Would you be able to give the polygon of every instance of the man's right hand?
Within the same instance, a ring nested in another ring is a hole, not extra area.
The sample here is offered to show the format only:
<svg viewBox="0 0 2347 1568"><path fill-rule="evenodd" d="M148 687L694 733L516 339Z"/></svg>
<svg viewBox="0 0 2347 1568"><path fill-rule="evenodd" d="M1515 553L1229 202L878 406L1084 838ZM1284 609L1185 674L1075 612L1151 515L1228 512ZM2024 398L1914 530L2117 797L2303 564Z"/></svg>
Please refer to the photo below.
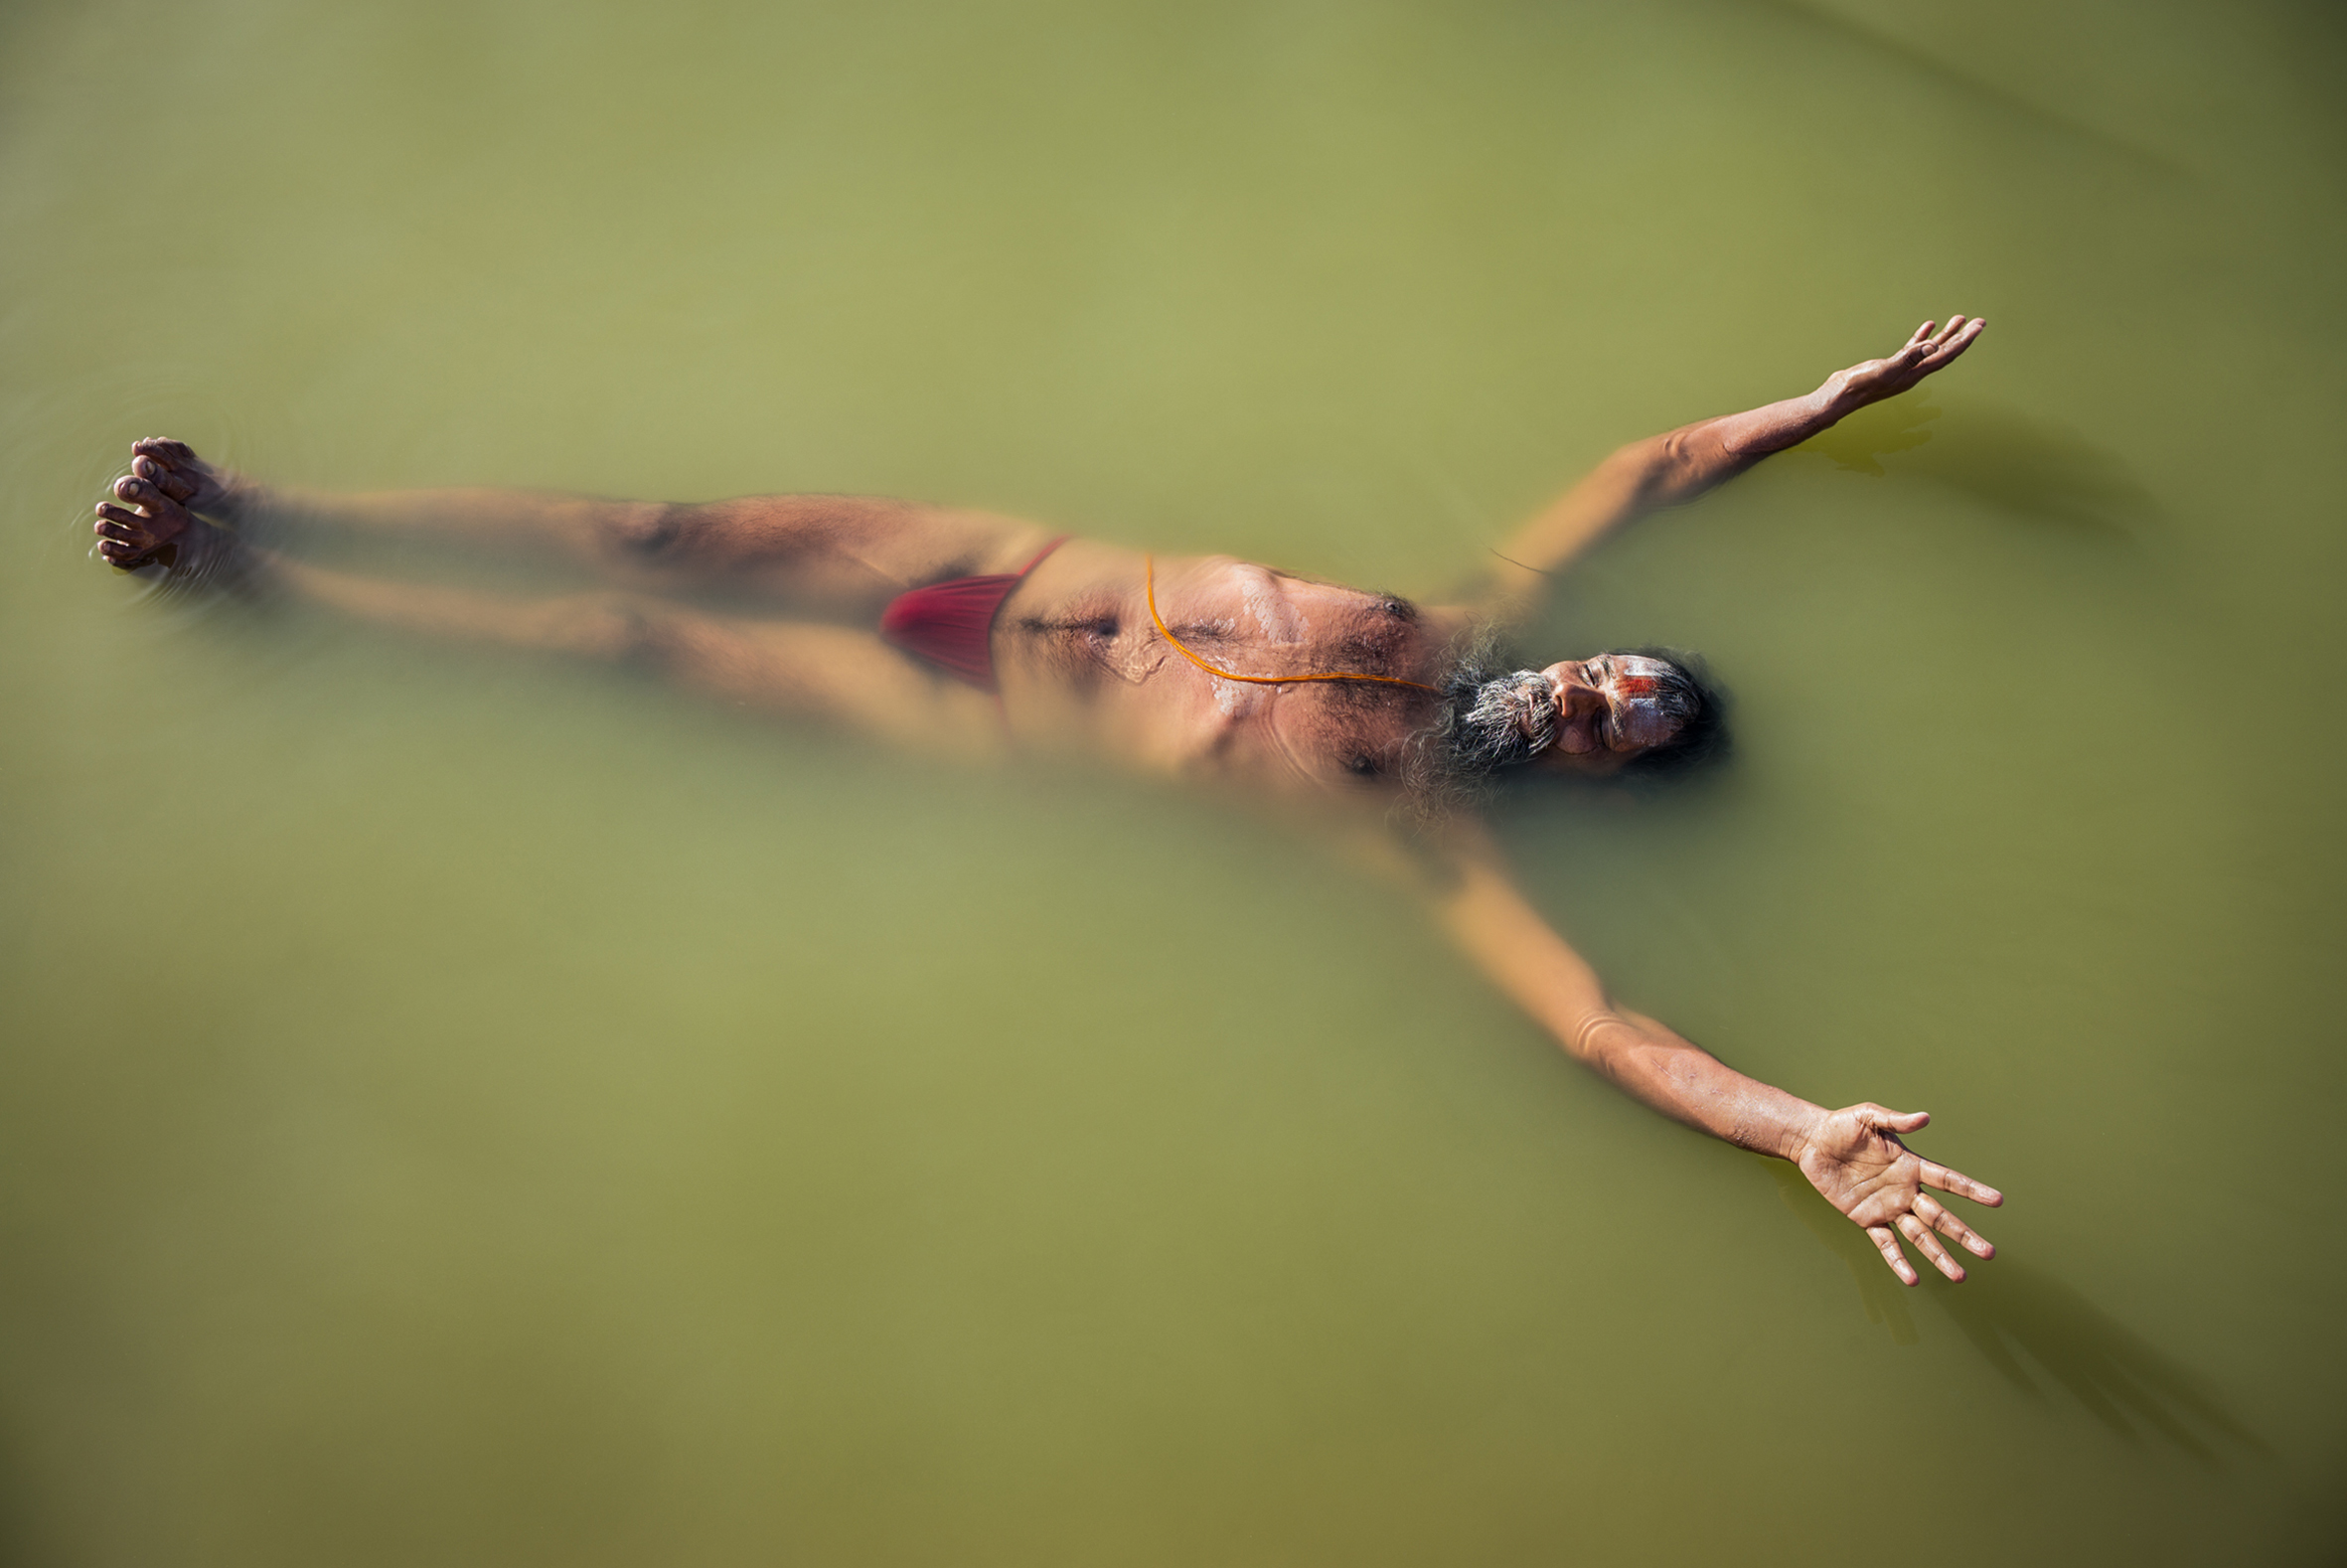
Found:
<svg viewBox="0 0 2347 1568"><path fill-rule="evenodd" d="M1956 315L1943 328L1930 321L1925 322L1898 353L1891 357L1864 362L1829 378L1825 389L1838 407L1836 418L1870 403L1903 393L1961 355L1984 329L1984 320Z"/></svg>

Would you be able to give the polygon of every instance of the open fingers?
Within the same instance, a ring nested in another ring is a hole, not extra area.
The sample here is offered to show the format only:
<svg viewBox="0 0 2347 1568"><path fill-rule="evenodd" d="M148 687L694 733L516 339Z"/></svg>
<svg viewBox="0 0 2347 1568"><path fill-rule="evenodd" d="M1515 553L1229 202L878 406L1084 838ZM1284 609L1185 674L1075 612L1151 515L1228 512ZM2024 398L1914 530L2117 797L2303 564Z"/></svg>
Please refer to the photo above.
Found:
<svg viewBox="0 0 2347 1568"><path fill-rule="evenodd" d="M1964 1197L1991 1207L2000 1206L2003 1200L2001 1192L1949 1168L1927 1161L1922 1165L1921 1179L1924 1185Z"/></svg>
<svg viewBox="0 0 2347 1568"><path fill-rule="evenodd" d="M1965 1271L1951 1255L1926 1223L1913 1212L1900 1215L1895 1224L1900 1234L1951 1281L1960 1283L1965 1277Z"/></svg>
<svg viewBox="0 0 2347 1568"><path fill-rule="evenodd" d="M1914 1287L1918 1282L1918 1275L1900 1247L1898 1238L1888 1225L1866 1226L1866 1234L1881 1253L1890 1268L1903 1284Z"/></svg>
<svg viewBox="0 0 2347 1568"><path fill-rule="evenodd" d="M1936 370L1950 363L1964 352L1979 335L1985 323L1977 318L1969 321L1959 316L1951 319L1950 328L1934 341L1925 362L1927 370Z"/></svg>
<svg viewBox="0 0 2347 1568"><path fill-rule="evenodd" d="M1912 1211L1933 1229L1983 1260L1993 1257L1995 1249L1952 1211L1928 1194L1919 1192Z"/></svg>

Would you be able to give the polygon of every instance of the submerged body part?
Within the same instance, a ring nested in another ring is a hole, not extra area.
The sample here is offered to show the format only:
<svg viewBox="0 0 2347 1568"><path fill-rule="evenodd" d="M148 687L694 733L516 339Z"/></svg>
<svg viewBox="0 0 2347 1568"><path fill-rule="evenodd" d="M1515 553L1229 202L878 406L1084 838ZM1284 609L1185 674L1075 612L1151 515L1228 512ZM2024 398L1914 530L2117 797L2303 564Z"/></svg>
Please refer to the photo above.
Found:
<svg viewBox="0 0 2347 1568"><path fill-rule="evenodd" d="M1903 1282L1917 1280L1901 1239L1953 1280L1965 1273L1942 1239L1984 1259L1994 1250L1932 1194L1936 1189L1995 1205L2000 1193L1909 1151L1902 1140L1930 1119L1865 1103L1831 1111L1737 1072L1655 1019L1623 1007L1515 886L1491 838L1467 811L1445 811L1393 840L1376 838L1397 788L1456 805L1480 777L1518 765L1595 777L1703 756L1717 747L1720 706L1690 655L1627 649L1530 668L1491 667L1486 628L1521 622L1540 607L1554 573L1632 518L1691 501L1757 462L1941 370L1971 346L1983 324L1960 317L1922 326L1896 354L1839 371L1809 394L1682 427L1621 449L1506 543L1483 591L1458 604L1426 606L1225 556L1156 557L1010 518L879 498L788 494L674 505L489 489L343 496L276 489L213 467L179 440L143 439L94 524L101 559L181 580L273 586L362 619L420 632L650 666L692 689L852 726L910 750L983 758L1014 748L1086 754L1151 773L1214 781L1252 795L1316 799L1338 839L1428 899L1461 951L1571 1053L1649 1106L1707 1134L1788 1161L1870 1237ZM604 590L532 600L356 575L301 560L298 545L313 527L419 534L560 553L601 573ZM776 614L716 614L683 596L714 589L770 602Z"/></svg>
<svg viewBox="0 0 2347 1568"><path fill-rule="evenodd" d="M958 577L905 590L889 601L878 618L878 630L885 641L990 694L998 689L992 645L995 624L1004 604L1024 580L1069 536L1055 538L1018 571Z"/></svg>

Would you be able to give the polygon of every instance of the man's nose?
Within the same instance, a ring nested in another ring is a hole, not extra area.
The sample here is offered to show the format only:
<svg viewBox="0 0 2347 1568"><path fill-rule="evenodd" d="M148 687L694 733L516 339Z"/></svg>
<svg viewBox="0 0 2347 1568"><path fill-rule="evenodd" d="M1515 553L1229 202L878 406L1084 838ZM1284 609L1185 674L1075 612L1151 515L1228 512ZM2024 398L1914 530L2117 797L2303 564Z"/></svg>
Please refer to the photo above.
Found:
<svg viewBox="0 0 2347 1568"><path fill-rule="evenodd" d="M1568 680L1559 695L1560 707L1566 715L1574 717L1606 711L1608 705L1603 693L1584 680Z"/></svg>

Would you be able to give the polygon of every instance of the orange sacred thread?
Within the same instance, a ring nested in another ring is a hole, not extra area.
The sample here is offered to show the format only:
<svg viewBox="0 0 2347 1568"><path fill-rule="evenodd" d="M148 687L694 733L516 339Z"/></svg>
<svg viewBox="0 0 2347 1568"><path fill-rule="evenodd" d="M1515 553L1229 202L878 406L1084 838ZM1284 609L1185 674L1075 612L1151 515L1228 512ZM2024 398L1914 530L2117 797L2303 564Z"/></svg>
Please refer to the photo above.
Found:
<svg viewBox="0 0 2347 1568"><path fill-rule="evenodd" d="M1197 668L1221 679L1252 684L1279 685L1297 682L1359 682L1394 685L1439 694L1439 688L1401 679L1362 674L1325 673L1272 677L1237 674L1208 663L1175 638L1158 611L1154 596L1154 557L1145 554L1145 593L1150 613L1158 631L1172 647Z"/></svg>

